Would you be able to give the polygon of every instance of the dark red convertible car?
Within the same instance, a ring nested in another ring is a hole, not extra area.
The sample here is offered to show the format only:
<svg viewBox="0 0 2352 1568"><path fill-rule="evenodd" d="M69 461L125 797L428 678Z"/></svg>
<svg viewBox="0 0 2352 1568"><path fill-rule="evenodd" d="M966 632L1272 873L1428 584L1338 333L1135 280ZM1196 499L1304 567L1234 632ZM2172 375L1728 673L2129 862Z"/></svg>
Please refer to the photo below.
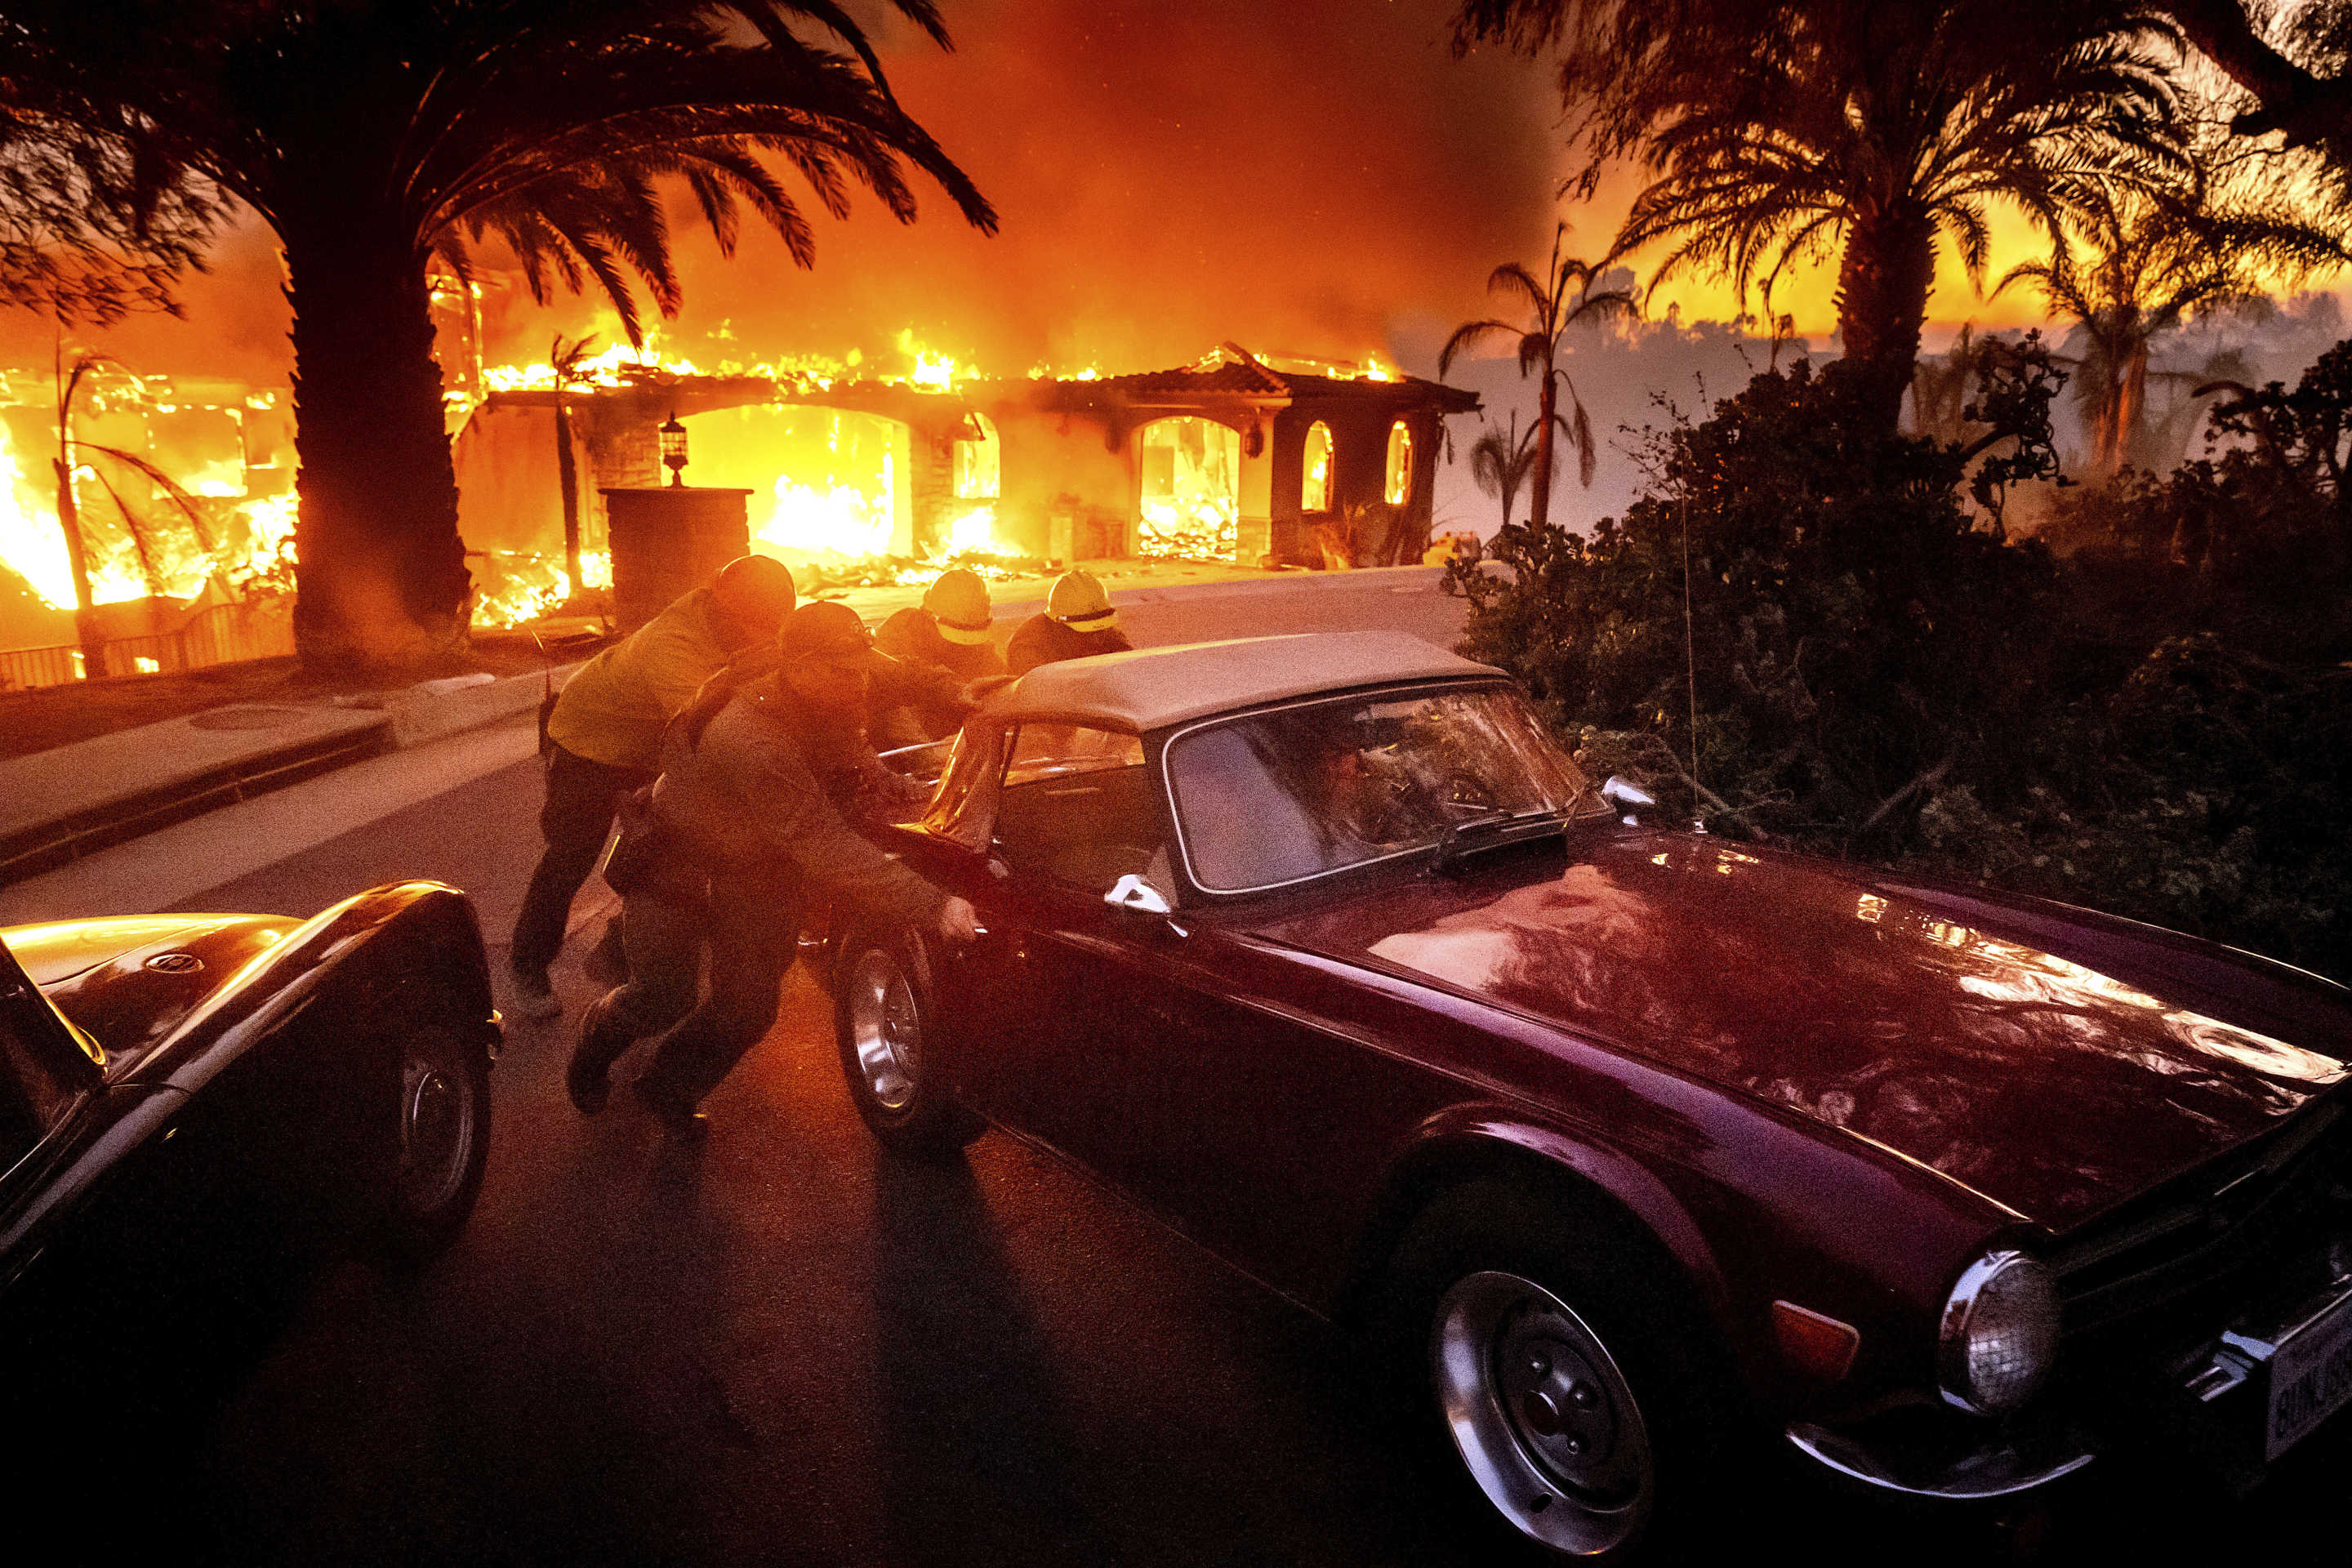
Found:
<svg viewBox="0 0 2352 1568"><path fill-rule="evenodd" d="M2335 984L2237 952L2066 906L1933 886L1638 820L1640 791L1584 777L1507 679L1401 634L1350 633L1146 650L1041 668L966 724L925 820L898 830L894 850L978 906L984 935L961 953L908 930L853 929L835 941L836 1020L848 1086L873 1131L896 1149L939 1153L991 1121L1051 1149L1276 1290L1405 1350L1464 1472L1507 1531L1560 1554L1614 1556L1706 1510L1709 1457L1759 1429L1843 1477L1896 1492L1964 1500L2022 1492L2062 1478L2136 1435L2162 1434L2242 1486L2352 1397L2352 1004Z"/></svg>

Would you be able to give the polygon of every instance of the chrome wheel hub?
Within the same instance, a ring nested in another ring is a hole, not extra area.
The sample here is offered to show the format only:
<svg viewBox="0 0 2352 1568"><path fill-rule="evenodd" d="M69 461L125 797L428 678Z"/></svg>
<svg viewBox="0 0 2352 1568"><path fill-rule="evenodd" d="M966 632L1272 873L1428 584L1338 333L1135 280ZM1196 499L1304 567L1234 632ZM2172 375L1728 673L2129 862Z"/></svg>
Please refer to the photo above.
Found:
<svg viewBox="0 0 2352 1568"><path fill-rule="evenodd" d="M1654 1486L1646 1426L1618 1364L1581 1317L1540 1285L1510 1273L1483 1271L1458 1281L1440 1301L1431 1338L1433 1387L1464 1464L1491 1503L1522 1533L1556 1550L1578 1553L1601 1552L1630 1540L1648 1519Z"/></svg>
<svg viewBox="0 0 2352 1568"><path fill-rule="evenodd" d="M867 1093L885 1110L903 1110L914 1099L920 1065L920 1025L910 984L890 953L872 949L860 957L852 976L849 995L851 1042Z"/></svg>
<svg viewBox="0 0 2352 1568"><path fill-rule="evenodd" d="M429 1214L453 1201L464 1184L470 1163L478 1120L472 1079L454 1058L450 1043L436 1037L411 1043L404 1060L400 1116L401 1158L400 1190L403 1203L412 1213Z"/></svg>

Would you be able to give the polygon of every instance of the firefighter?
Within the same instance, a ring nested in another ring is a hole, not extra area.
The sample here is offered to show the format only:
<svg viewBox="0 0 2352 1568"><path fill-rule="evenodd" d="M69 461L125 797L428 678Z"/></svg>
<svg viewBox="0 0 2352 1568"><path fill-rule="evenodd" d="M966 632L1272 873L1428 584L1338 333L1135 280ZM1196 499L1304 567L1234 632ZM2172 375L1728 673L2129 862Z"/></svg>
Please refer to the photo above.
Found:
<svg viewBox="0 0 2352 1568"><path fill-rule="evenodd" d="M562 1011L547 972L562 946L573 899L605 844L619 800L655 779L667 722L737 653L775 636L795 605L795 587L788 568L773 559L751 554L727 563L709 586L690 591L635 633L591 660L566 683L546 722L550 746L546 795L539 823L545 846L519 912L509 952L516 1010L528 1018L549 1019Z"/></svg>
<svg viewBox="0 0 2352 1568"><path fill-rule="evenodd" d="M1012 637L1005 658L1010 673L1022 676L1041 664L1130 649L1132 645L1116 625L1116 613L1102 584L1091 573L1075 568L1057 578L1050 589L1045 610L1026 619Z"/></svg>
<svg viewBox="0 0 2352 1568"><path fill-rule="evenodd" d="M956 731L971 706L962 692L972 682L1003 675L1006 666L992 643L990 597L984 582L971 570L957 568L944 573L928 587L920 605L903 608L887 619L876 636L877 647L898 662L898 671L875 680L868 733L876 749L885 750L932 742Z"/></svg>
<svg viewBox="0 0 2352 1568"><path fill-rule="evenodd" d="M630 980L584 1014L566 1075L567 1092L583 1114L596 1114L607 1101L609 1066L636 1040L667 1029L650 1066L633 1086L635 1095L679 1137L700 1135L698 1102L772 1026L805 910L816 899L856 904L884 921L934 930L946 942L966 943L977 933L973 909L882 852L851 824L887 821L930 793L883 766L862 736L869 680L893 669L851 608L821 601L796 609L770 655L740 662L714 679L668 729L639 845L626 834L614 861L623 885ZM695 1006L701 954L709 947L709 994Z"/></svg>

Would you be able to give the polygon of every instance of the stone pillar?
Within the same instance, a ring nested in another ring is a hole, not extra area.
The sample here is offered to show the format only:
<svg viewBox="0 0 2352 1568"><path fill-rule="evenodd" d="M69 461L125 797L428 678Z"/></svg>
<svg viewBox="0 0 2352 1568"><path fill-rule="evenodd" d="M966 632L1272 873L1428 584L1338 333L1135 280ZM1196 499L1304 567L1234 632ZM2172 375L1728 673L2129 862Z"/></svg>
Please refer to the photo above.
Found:
<svg viewBox="0 0 2352 1568"><path fill-rule="evenodd" d="M708 584L724 563L749 552L747 489L696 487L601 487L609 523L613 567L614 618L621 632L634 632L689 590Z"/></svg>
<svg viewBox="0 0 2352 1568"><path fill-rule="evenodd" d="M1275 460L1271 421L1265 421L1244 435L1236 479L1237 522L1236 563L1255 567L1274 553L1275 546L1273 516Z"/></svg>

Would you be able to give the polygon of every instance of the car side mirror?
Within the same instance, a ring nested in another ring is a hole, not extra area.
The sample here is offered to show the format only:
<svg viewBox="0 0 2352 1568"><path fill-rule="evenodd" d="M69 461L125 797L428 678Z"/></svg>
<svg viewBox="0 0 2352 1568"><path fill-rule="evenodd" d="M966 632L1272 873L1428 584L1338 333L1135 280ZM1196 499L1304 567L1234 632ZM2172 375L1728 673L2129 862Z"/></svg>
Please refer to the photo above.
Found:
<svg viewBox="0 0 2352 1568"><path fill-rule="evenodd" d="M1637 825L1637 819L1633 813L1635 809L1654 806L1656 801L1649 793L1613 773L1601 785L1600 791L1603 799L1624 812L1622 819L1627 826Z"/></svg>
<svg viewBox="0 0 2352 1568"><path fill-rule="evenodd" d="M1116 907L1147 914L1162 916L1171 915L1172 909L1165 895L1139 874L1129 873L1121 876L1104 898L1105 902Z"/></svg>

